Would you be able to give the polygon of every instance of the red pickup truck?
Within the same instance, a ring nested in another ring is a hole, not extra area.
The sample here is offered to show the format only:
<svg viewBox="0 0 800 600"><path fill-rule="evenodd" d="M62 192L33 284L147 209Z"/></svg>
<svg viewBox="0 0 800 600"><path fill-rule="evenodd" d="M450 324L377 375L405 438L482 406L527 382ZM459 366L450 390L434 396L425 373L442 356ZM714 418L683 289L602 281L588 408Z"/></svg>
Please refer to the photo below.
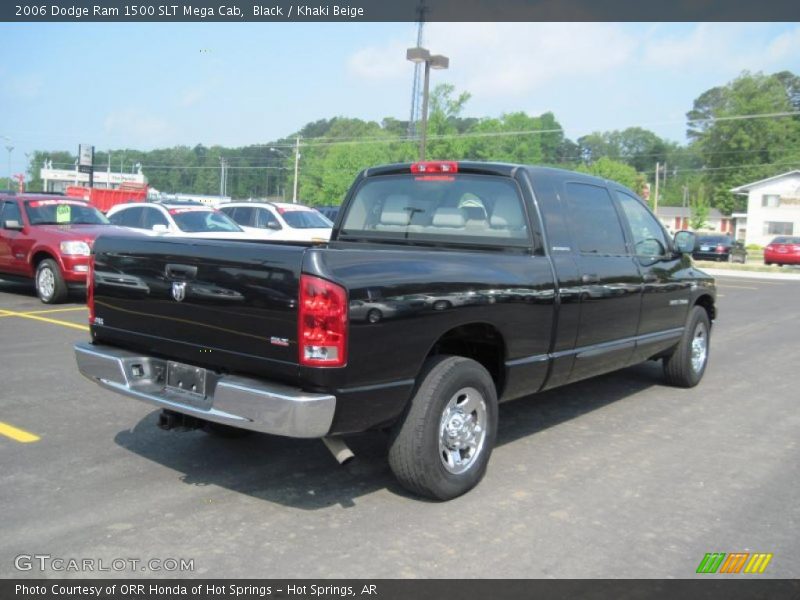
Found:
<svg viewBox="0 0 800 600"><path fill-rule="evenodd" d="M84 201L58 196L24 194L20 195L0 195L0 277L34 279L38 297L45 303L57 303L66 300L70 288L84 289L89 266L91 247L96 237L102 233L109 233L113 230L125 231L111 225L104 215Z"/></svg>

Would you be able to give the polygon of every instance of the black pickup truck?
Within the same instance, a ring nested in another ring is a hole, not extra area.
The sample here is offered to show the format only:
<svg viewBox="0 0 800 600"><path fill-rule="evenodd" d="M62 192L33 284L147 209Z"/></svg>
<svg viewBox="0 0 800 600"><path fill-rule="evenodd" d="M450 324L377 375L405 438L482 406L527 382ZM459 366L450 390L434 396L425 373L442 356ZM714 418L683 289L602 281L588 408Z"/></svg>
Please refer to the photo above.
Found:
<svg viewBox="0 0 800 600"><path fill-rule="evenodd" d="M684 388L698 384L706 368L716 295L714 280L692 266L693 233L680 231L672 240L645 204L630 190L612 181L552 168L473 162L429 162L375 167L362 171L349 191L328 244L311 244L160 238L100 237L94 244L88 296L92 341L75 346L79 372L106 388L162 407L162 427L181 425L231 433L235 428L295 437L321 438L340 455L347 454L340 435L380 428L389 431L389 461L395 475L410 491L441 500L465 493L482 479L495 441L499 403L649 360L662 360L667 382Z"/></svg>

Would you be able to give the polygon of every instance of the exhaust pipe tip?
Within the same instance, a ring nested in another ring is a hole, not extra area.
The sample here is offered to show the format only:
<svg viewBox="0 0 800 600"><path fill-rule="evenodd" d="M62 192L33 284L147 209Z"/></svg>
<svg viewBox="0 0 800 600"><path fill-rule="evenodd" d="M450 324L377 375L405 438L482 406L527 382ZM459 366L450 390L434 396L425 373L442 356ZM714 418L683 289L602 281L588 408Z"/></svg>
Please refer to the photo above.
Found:
<svg viewBox="0 0 800 600"><path fill-rule="evenodd" d="M351 461L355 456L354 454L344 441L340 438L334 437L323 437L322 440L325 445L339 463L341 465L345 465Z"/></svg>

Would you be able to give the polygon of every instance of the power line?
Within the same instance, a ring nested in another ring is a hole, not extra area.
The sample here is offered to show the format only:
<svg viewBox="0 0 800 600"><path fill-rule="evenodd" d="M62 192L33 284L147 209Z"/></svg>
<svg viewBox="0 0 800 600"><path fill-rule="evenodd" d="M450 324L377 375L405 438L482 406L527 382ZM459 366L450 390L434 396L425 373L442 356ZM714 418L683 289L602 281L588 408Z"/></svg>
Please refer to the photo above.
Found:
<svg viewBox="0 0 800 600"><path fill-rule="evenodd" d="M783 166L796 166L800 165L800 160L780 163L761 163L745 165L735 165L719 167L705 167L697 168L675 169L673 172L679 173L684 172L704 172L724 170L738 169L756 167ZM641 174L654 174L656 171L645 171Z"/></svg>
<svg viewBox="0 0 800 600"><path fill-rule="evenodd" d="M377 137L370 138L354 137L336 137L320 136L315 138L305 138L304 147L319 145L358 144L404 142L417 142L418 138L411 136ZM788 111L786 112L764 113L752 115L732 115L720 117L711 117L699 119L653 121L640 123L635 127L682 122L691 123L709 123L719 121L731 121L770 118L800 117L800 111ZM552 128L553 129L489 132L479 132L456 134L441 134L433 136L428 136L428 139L460 139L472 137L495 137L553 133L565 133L564 127ZM266 147L294 149L295 144L291 142L273 142L275 143L253 144L242 147L247 148L261 148ZM33 141L21 139L15 136L16 141Z"/></svg>

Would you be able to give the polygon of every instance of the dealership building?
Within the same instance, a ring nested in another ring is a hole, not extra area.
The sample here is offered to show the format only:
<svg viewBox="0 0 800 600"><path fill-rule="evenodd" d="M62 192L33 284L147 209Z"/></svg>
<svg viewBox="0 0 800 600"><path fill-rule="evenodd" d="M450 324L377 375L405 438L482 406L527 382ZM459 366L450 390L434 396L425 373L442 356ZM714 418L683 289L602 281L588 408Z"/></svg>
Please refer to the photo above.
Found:
<svg viewBox="0 0 800 600"><path fill-rule="evenodd" d="M740 186L731 190L735 194L747 196L747 212L732 214L736 221L737 233L743 229L746 243L764 246L777 236L800 236L800 170L794 170L785 173Z"/></svg>
<svg viewBox="0 0 800 600"><path fill-rule="evenodd" d="M69 186L82 186L87 187L89 183L89 174L81 173L74 169L52 169L52 163L48 162L40 170L40 174L43 184L43 191L50 192L64 193ZM142 187L148 183L140 168L136 173L124 173L105 170L95 170L93 184L95 188L117 189L124 184L136 184Z"/></svg>

